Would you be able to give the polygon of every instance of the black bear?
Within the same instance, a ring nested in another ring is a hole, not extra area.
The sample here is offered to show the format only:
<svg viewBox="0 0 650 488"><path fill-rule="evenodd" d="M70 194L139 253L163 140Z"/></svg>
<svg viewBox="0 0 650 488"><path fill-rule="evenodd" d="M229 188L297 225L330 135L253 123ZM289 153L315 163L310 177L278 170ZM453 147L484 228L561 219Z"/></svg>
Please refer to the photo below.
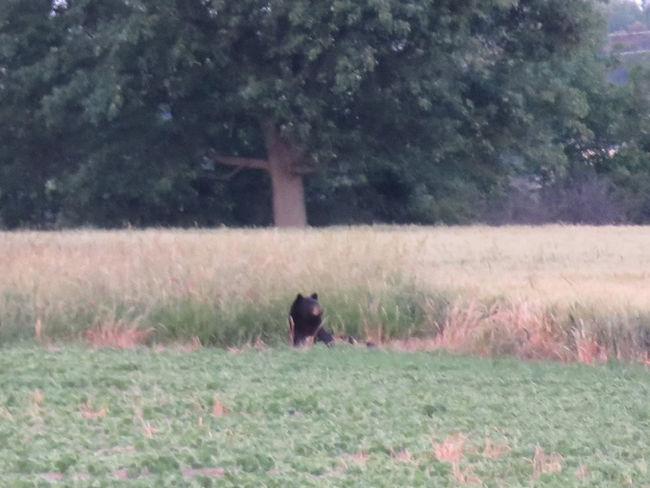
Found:
<svg viewBox="0 0 650 488"><path fill-rule="evenodd" d="M318 295L314 293L309 297L305 297L301 294L298 294L291 307L289 314L289 341L295 346L303 345L308 339L313 339L314 342L320 341L329 346L334 342L333 336L322 327L322 318L323 310L318 301Z"/></svg>

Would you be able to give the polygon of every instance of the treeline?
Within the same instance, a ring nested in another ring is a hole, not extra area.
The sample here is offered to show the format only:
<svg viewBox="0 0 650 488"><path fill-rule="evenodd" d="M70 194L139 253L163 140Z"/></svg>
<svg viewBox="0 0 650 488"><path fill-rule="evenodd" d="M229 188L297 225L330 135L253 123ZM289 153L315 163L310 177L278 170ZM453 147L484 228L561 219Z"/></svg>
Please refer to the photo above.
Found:
<svg viewBox="0 0 650 488"><path fill-rule="evenodd" d="M292 2L165 0L153 3L82 0L30 2L7 0L0 7L0 227L231 226L302 225L300 212L291 216L292 208L304 206L309 224L523 222L650 223L650 55L619 56L620 47L607 48L607 34L647 20L650 9L631 2L563 2L556 0L427 1L297 1Z"/></svg>
<svg viewBox="0 0 650 488"><path fill-rule="evenodd" d="M608 31L611 33L630 32L646 30L650 30L650 5L647 1L641 2L641 9L638 2L631 0L618 0L606 3L602 7L603 13L607 21Z"/></svg>

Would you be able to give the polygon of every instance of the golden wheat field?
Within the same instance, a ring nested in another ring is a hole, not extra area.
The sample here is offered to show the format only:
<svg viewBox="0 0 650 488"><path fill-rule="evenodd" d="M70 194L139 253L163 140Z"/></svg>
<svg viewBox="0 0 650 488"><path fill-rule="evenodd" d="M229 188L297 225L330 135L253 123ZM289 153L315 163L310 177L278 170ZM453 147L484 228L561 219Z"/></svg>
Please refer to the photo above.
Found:
<svg viewBox="0 0 650 488"><path fill-rule="evenodd" d="M96 293L146 299L175 295L183 286L193 293L226 300L246 294L271 295L279 290L304 291L362 286L373 289L389 286L390 277L396 274L409 278L426 289L453 290L468 296L567 303L576 301L614 307L650 308L650 227L583 227L554 225L538 227L362 227L298 230L181 230L16 232L0 234L0 288L33 295L35 300L65 299L70 296L92 297Z"/></svg>
<svg viewBox="0 0 650 488"><path fill-rule="evenodd" d="M351 327L344 312L337 315L336 304L354 311L357 331L382 336L382 323L400 316L400 301L386 305L382 300L395 287L418 291L423 322L429 321L431 330L441 330L442 321L468 321L467 311L499 302L520 310L582 310L581 325L596 316L623 317L627 323L650 314L650 227L599 227L554 225L550 226L462 227L349 227L297 230L261 229L78 231L46 232L10 232L0 233L0 291L4 292L0 313L29 328L39 319L47 330L49 322L85 321L81 328L108 321L147 326L152 325L149 313L153 308L179 300L208 304L237 321L243 306L251 313L274 302L278 321L283 321L281 309L296 293L318 291L334 328L342 330ZM427 297L443 294L449 303L446 316L428 316Z"/></svg>

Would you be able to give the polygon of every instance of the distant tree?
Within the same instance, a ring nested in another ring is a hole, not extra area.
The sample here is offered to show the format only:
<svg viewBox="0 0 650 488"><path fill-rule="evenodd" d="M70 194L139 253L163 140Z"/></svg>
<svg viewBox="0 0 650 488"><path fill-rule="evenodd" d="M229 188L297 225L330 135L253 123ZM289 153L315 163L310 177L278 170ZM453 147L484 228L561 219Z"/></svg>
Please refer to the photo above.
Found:
<svg viewBox="0 0 650 488"><path fill-rule="evenodd" d="M648 19L645 12L646 7L633 0L615 0L608 3L602 7L607 21L609 32L617 32L626 30L635 23L640 23L645 24Z"/></svg>
<svg viewBox="0 0 650 488"><path fill-rule="evenodd" d="M401 179L410 189L438 174L470 173L487 186L503 169L505 153L515 153L549 170L567 161L554 124L568 126L585 115L581 94L564 84L555 67L579 50L594 43L601 22L593 3L552 0L338 0L334 1L308 0L160 0L153 2L119 0L68 0L64 2L4 0L0 6L0 202L6 223L38 221L37 208L63 209L74 222L102 214L100 221L176 222L207 185L215 200L226 195L225 186L206 181L221 165L266 171L271 180L274 223L280 226L301 226L307 224L303 177L336 168L353 177L366 170L369 177L399 196ZM421 191L422 212L432 209L426 190ZM247 198L256 199L264 192L254 191ZM87 217L78 209L92 207Z"/></svg>

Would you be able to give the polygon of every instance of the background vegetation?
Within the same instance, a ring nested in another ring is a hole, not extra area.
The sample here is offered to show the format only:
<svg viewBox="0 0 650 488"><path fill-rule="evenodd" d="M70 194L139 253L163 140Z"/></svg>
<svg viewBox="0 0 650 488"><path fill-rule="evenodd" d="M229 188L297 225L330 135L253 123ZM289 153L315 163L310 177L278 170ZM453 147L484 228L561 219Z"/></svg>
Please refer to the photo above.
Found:
<svg viewBox="0 0 650 488"><path fill-rule="evenodd" d="M0 214L3 227L142 226L270 225L273 180L300 185L304 176L308 222L315 225L379 222L407 223L530 222L647 223L650 218L650 99L650 75L645 42L649 10L631 2L533 0L447 1L382 1L292 2L167 0L153 3L79 0L29 2L8 0L0 6ZM271 139L286 144L284 160L270 150ZM278 165L291 171L270 171ZM267 171L244 169L247 164ZM289 207L303 205L299 197Z"/></svg>
<svg viewBox="0 0 650 488"><path fill-rule="evenodd" d="M285 342L288 309L297 292L319 292L325 311L326 326L336 332L409 348L445 348L484 355L514 354L521 357L592 362L609 357L647 362L650 348L650 321L647 247L650 231L647 227L457 227L445 228L389 227L334 228L325 230L193 230L25 232L4 233L0 240L0 342L35 339L44 344L65 340L107 342L130 334L131 344L176 342L233 347L258 343L277 345Z"/></svg>
<svg viewBox="0 0 650 488"><path fill-rule="evenodd" d="M532 227L342 227L302 230L198 230L200 226L292 224L309 224L514 222L647 223L650 219L650 81L647 3L543 0L292 0L160 0L153 2L114 0L0 1L0 228L57 230L0 232L0 484L10 486L426 486L648 486L648 372L650 345L649 227ZM319 291L328 329L370 340L376 347L284 348L288 307L297 292ZM127 228L123 231L59 230L76 226ZM151 225L194 229L132 230ZM450 356L439 349L491 357ZM287 208L301 211L287 220Z"/></svg>

